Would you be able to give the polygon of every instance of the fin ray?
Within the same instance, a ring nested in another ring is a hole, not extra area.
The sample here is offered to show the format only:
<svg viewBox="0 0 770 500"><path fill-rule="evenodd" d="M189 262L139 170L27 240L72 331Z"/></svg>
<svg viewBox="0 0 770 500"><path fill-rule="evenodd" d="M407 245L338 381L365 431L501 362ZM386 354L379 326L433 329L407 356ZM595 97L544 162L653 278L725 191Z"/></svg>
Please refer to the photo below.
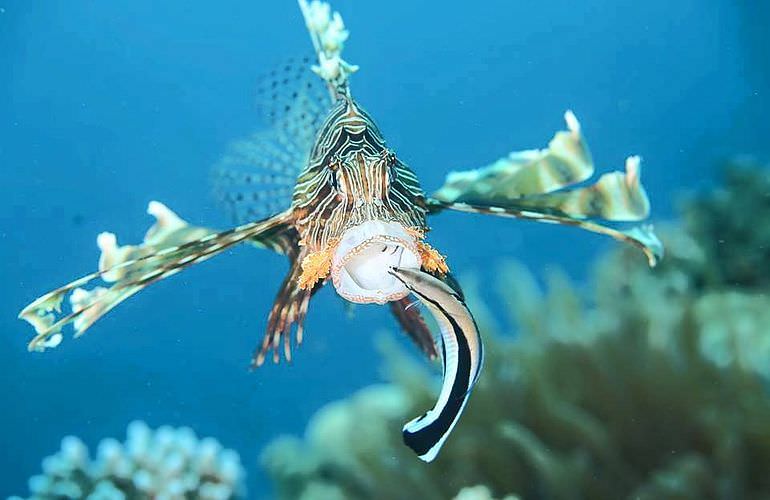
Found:
<svg viewBox="0 0 770 500"><path fill-rule="evenodd" d="M483 205L473 205L465 203L457 203L445 204L435 201L443 208L463 212L496 215L578 227L588 231L609 236L619 241L628 243L640 249L646 256L651 267L655 266L663 256L664 250L662 244L655 234L651 224L640 225L624 230L618 229L593 221L574 218L555 209L545 210L533 210L528 207L521 208L509 206L504 207Z"/></svg>
<svg viewBox="0 0 770 500"><path fill-rule="evenodd" d="M418 308L411 306L415 303L411 303L407 297L399 300L390 302L390 309L400 326L420 350L424 354L430 359L434 359L439 356L436 346L435 340L433 334L428 327Z"/></svg>
<svg viewBox="0 0 770 500"><path fill-rule="evenodd" d="M564 115L569 130L557 132L546 149L514 152L485 167L471 170L450 173L442 187L432 195L442 202L457 202L473 200L480 200L501 202L520 198L526 196L550 193L581 182L592 176L594 171L594 164L588 147L582 136L579 124L573 114L569 111Z"/></svg>
<svg viewBox="0 0 770 500"><path fill-rule="evenodd" d="M257 220L286 209L290 204L297 176L304 167L317 132L330 107L329 96L323 85L309 69L311 57L288 59L262 79L257 90L257 109L267 127L245 138L231 142L223 155L212 168L211 181L215 198L236 223Z"/></svg>
<svg viewBox="0 0 770 500"><path fill-rule="evenodd" d="M302 272L301 264L303 252L290 255L290 269L281 285L269 314L267 326L261 343L254 352L251 363L253 368L261 366L272 349L272 362L279 363L282 349L285 360L291 361L292 354L291 347L292 330L297 345L301 344L303 339L304 323L310 299L324 284L319 282L311 289L304 289L299 287L299 277ZM296 235L295 245L299 239Z"/></svg>
<svg viewBox="0 0 770 500"><path fill-rule="evenodd" d="M663 248L649 225L623 230L595 221L625 222L645 220L649 216L650 204L640 180L640 158L633 155L626 160L625 172L612 172L602 175L594 184L577 187L573 186L589 178L594 169L590 153L581 133L580 124L569 110L565 115L568 130L558 132L545 150L512 154L490 166L449 175L444 185L427 200L429 212L435 214L444 209L513 217L579 227L589 231L607 235L640 248L645 254L650 265L654 266L662 256Z"/></svg>
<svg viewBox="0 0 770 500"><path fill-rule="evenodd" d="M286 222L289 213L283 213L267 220L251 223L218 233L208 229L190 226L161 204L149 206L164 210L160 216L153 213L159 221L148 233L142 245L118 247L114 235L103 233L97 240L102 250L99 270L69 283L38 298L20 312L19 317L32 325L36 331L36 335L29 343L29 350L40 350L57 345L60 341L62 327L73 323L76 337L81 335L96 321L117 305L151 284L170 276L189 266L206 260L239 243L255 238L262 232ZM108 288L102 286L87 291L81 287L98 278L113 284ZM62 303L68 295L72 306L72 312L62 315ZM161 216L173 216L171 223L165 222Z"/></svg>

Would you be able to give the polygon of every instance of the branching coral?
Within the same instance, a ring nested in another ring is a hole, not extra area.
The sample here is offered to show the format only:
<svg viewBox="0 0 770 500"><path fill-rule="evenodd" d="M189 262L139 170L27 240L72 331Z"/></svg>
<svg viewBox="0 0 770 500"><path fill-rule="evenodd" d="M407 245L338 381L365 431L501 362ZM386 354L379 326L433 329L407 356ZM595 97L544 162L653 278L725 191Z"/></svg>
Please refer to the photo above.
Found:
<svg viewBox="0 0 770 500"><path fill-rule="evenodd" d="M129 424L125 444L113 439L104 439L99 443L95 459L91 459L86 445L78 438L71 436L63 438L60 452L44 459L42 463L43 473L29 479L30 499L45 500L83 499L94 500L181 500L194 498L204 500L228 500L242 497L241 484L244 475L238 454L234 450L225 449L213 438L198 439L190 428L174 429L165 425L153 431L143 422L137 421Z"/></svg>
<svg viewBox="0 0 770 500"><path fill-rule="evenodd" d="M767 334L770 311L770 281L739 278L743 273L714 249L718 237L728 240L735 258L768 251L759 247L764 229L750 235L743 229L750 219L758 227L767 201L760 184L766 173L746 170L742 183L731 173L724 191L700 197L685 207L685 228L671 226L664 234L669 254L659 269L650 272L637 257L621 249L599 261L588 300L560 273L549 274L545 294L526 269L510 263L499 272L499 290L519 337L512 339L497 334L491 314L482 307L478 285L466 284L471 305L486 336L486 368L465 415L435 464L420 464L401 444L396 428L405 417L430 406L436 382L421 364L391 344L384 345L391 384L370 389L320 410L309 426L304 440L284 436L267 448L262 459L283 498L467 498L487 498L515 494L525 499L618 498L766 498L770 493L770 479L763 467L770 462L770 340ZM724 198L735 200L737 213L717 200ZM716 225L703 222L717 215L724 223Z"/></svg>

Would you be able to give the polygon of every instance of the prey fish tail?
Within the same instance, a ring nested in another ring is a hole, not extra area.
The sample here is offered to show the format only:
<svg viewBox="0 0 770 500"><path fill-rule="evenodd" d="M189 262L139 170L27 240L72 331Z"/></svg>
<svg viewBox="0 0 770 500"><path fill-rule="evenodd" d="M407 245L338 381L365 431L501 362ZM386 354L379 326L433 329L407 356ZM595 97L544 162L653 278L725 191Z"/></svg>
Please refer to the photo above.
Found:
<svg viewBox="0 0 770 500"><path fill-rule="evenodd" d="M403 428L404 442L424 461L431 462L437 455L462 413L472 390L478 379L483 363L483 346L475 321L460 294L445 283L432 275L416 269L391 268L390 273L407 287L426 307L433 315L440 328L442 352L443 376L443 384L437 401L434 407L421 416L410 421Z"/></svg>

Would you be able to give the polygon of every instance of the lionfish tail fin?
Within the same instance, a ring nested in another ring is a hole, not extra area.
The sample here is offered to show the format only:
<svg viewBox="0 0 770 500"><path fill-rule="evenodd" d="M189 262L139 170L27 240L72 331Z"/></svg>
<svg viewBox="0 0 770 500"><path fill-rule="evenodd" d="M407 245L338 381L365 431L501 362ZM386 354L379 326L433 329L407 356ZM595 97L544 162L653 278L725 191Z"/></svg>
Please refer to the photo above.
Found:
<svg viewBox="0 0 770 500"><path fill-rule="evenodd" d="M318 61L317 65L312 65L312 70L327 83L331 94L335 101L340 95L347 95L349 88L349 76L360 68L343 60L341 56L344 44L349 35L339 12L332 12L329 3L316 0L298 0Z"/></svg>
<svg viewBox="0 0 770 500"><path fill-rule="evenodd" d="M87 275L42 296L23 309L18 316L35 327L36 334L27 347L32 351L41 351L58 345L62 339L62 328L72 323L76 337L81 335L96 321L120 303L155 282L170 276L193 264L206 260L234 245L255 237L261 233L283 222L286 217L285 213L263 221L251 223L218 233L206 228L191 226L160 202L151 202L147 211L156 218L156 222L146 234L142 244L119 246L115 235L111 233L101 233L96 240L101 252L98 271ZM82 287L98 278L112 285L108 287L100 286L87 290ZM62 304L68 296L72 311L62 313Z"/></svg>

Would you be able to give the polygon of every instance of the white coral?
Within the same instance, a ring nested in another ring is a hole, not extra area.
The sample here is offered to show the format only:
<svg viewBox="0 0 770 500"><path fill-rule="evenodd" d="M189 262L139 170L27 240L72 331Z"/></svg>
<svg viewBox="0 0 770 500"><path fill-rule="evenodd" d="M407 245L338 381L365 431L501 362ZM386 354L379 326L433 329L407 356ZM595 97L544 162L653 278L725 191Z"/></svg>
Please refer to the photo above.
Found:
<svg viewBox="0 0 770 500"><path fill-rule="evenodd" d="M489 488L484 485L479 485L475 486L462 488L455 497L454 500L495 500ZM505 500L518 500L519 497L514 495L508 495L502 499Z"/></svg>
<svg viewBox="0 0 770 500"><path fill-rule="evenodd" d="M225 448L213 438L198 439L191 429L163 426L154 431L141 421L135 421L128 425L126 442L122 443L112 438L103 439L98 445L96 457L92 460L84 443L78 437L68 436L63 439L59 452L44 459L42 463L43 474L34 476L29 480L30 498L44 500L56 498L84 498L90 500L123 500L127 498L174 500L194 497L206 500L225 500L243 497L242 484L244 473L237 452Z"/></svg>

